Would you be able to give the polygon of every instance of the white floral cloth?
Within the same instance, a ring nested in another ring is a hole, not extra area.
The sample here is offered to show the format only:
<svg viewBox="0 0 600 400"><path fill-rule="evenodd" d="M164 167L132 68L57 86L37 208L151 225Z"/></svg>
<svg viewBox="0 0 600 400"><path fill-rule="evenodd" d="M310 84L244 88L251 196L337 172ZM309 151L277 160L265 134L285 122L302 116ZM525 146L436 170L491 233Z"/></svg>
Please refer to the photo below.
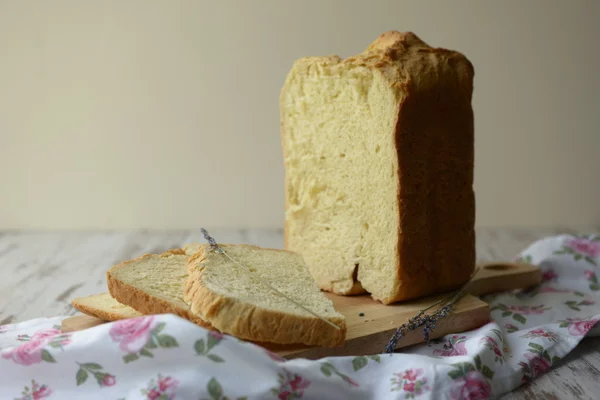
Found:
<svg viewBox="0 0 600 400"><path fill-rule="evenodd" d="M201 328L172 315L148 316L102 325L82 332L61 334L58 328L63 317L37 319L0 327L0 399L11 399L220 399L482 399L495 398L542 374L572 350L600 319L600 286L596 271L600 263L600 235L576 236L561 235L535 242L520 255L522 259L541 266L544 273L544 284L531 290L506 293L485 297L491 306L493 322L473 331L453 334L427 344L416 345L400 353L353 357L335 357L312 361L302 359L285 361L257 346Z"/></svg>

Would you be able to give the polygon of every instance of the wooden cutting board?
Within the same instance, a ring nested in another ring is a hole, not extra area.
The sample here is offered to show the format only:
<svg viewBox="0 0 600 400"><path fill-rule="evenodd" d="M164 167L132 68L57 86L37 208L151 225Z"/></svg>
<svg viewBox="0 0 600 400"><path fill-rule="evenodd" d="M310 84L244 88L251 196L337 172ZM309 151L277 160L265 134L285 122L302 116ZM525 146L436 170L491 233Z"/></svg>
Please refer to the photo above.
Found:
<svg viewBox="0 0 600 400"><path fill-rule="evenodd" d="M265 343L256 343L287 359L300 358L315 359L330 356L347 356L380 354L397 327L401 325L420 311L448 296L448 294L428 297L413 301L388 305L384 305L371 299L369 295L351 296L340 296L328 293L326 294L333 302L336 309L346 317L347 337L344 345L336 348L314 347L299 345L277 345ZM541 283L541 273L538 267L532 265L519 263L496 263L479 265L473 278L467 288L468 294L456 303L451 314L439 322L431 335L432 340L450 333L467 331L479 327L490 321L489 305L475 296L529 287ZM83 315L68 318L62 321L62 332L78 331L106 323L96 318ZM408 333L398 344L397 349L423 342L422 328ZM434 312L436 307L429 311Z"/></svg>

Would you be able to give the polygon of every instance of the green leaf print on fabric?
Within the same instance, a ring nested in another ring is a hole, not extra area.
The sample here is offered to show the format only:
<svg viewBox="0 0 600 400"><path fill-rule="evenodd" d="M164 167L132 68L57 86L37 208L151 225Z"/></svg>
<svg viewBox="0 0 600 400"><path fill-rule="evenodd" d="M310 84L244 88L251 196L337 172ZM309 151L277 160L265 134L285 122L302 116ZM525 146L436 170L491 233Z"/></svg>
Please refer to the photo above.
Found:
<svg viewBox="0 0 600 400"><path fill-rule="evenodd" d="M170 348L179 347L178 343L174 337L167 335L162 334L164 335L157 335L156 338L158 342L158 345L162 348Z"/></svg>
<svg viewBox="0 0 600 400"><path fill-rule="evenodd" d="M208 381L207 389L210 395L213 400L221 400L222 398L223 391L221 386L218 381L214 378L211 378L209 382Z"/></svg>
<svg viewBox="0 0 600 400"><path fill-rule="evenodd" d="M366 366L368 362L368 358L365 356L359 356L361 357L356 357L352 360L352 364L355 372L361 369Z"/></svg>
<svg viewBox="0 0 600 400"><path fill-rule="evenodd" d="M130 362L138 360L140 358L137 354L133 353L131 353L124 356L123 355L123 359L126 364Z"/></svg>
<svg viewBox="0 0 600 400"><path fill-rule="evenodd" d="M75 378L77 387L84 384L88 379L92 375L100 387L110 387L116 385L116 380L115 376L108 373L104 372L102 366L96 363L77 363L79 366Z"/></svg>
<svg viewBox="0 0 600 400"><path fill-rule="evenodd" d="M341 378L344 382L346 382L352 386L357 387L359 386L359 384L348 376L338 371L336 367L332 364L328 362L323 362L325 363L321 363L321 367L320 369L323 374L328 377L330 377L335 374L336 375Z"/></svg>
<svg viewBox="0 0 600 400"><path fill-rule="evenodd" d="M517 257L515 260L515 262L520 263L524 263L531 264L533 263L532 256L530 255L522 255L524 256Z"/></svg>
<svg viewBox="0 0 600 400"><path fill-rule="evenodd" d="M194 344L194 348L197 354L197 355L204 356L213 361L218 363L225 362L223 358L211 352L223 339L223 334L216 331L210 331L207 336L206 341L202 339L197 340Z"/></svg>
<svg viewBox="0 0 600 400"><path fill-rule="evenodd" d="M21 397L15 398L13 400L40 400L48 397L52 394L52 390L48 386L44 384L40 385L37 381L31 379L31 386L25 386L23 391L21 393Z"/></svg>
<svg viewBox="0 0 600 400"><path fill-rule="evenodd" d="M380 357L377 355L372 355L370 356L359 356L352 359L352 362L353 368L355 372L363 368L368 364L369 360L369 359L374 361L378 363L380 363Z"/></svg>
<svg viewBox="0 0 600 400"><path fill-rule="evenodd" d="M570 300L572 301L565 301L567 302L563 303L573 310L577 311L581 311L581 307L584 306L588 306L596 304L596 302L595 301L587 300L583 300L579 301L575 300Z"/></svg>
<svg viewBox="0 0 600 400"><path fill-rule="evenodd" d="M207 385L207 390L210 396L210 399L200 399L203 400L230 400L229 397L223 395L224 392L221 385L216 378L212 377L209 381ZM234 400L247 400L247 397L238 397Z"/></svg>
<svg viewBox="0 0 600 400"><path fill-rule="evenodd" d="M129 363L137 360L141 357L153 358L154 356L152 349L162 348L167 349L179 347L177 340L173 337L169 335L161 333L167 324L163 322L157 324L154 316L143 316L114 322L110 329L109 334L112 340L118 342L120 349L128 353L123 358L124 363Z"/></svg>

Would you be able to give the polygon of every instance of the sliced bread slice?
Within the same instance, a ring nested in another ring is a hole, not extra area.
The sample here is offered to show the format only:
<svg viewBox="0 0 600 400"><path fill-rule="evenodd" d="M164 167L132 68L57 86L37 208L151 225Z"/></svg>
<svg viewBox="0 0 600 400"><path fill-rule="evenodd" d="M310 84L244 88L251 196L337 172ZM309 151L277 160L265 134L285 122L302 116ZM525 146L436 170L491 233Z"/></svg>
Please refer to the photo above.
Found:
<svg viewBox="0 0 600 400"><path fill-rule="evenodd" d="M87 315L98 318L104 321L114 321L142 316L142 314L134 309L115 300L108 292L75 299L71 302L74 308Z"/></svg>
<svg viewBox="0 0 600 400"><path fill-rule="evenodd" d="M332 347L342 345L345 339L346 327L344 316L336 311L332 302L322 293L309 271L303 259L299 254L282 250L266 249L248 245L220 245L226 254L211 250L210 245L203 245L188 263L188 278L185 285L185 299L191 306L192 313L208 321L219 331L247 340L284 344L299 343ZM307 311L269 287L265 282L312 312ZM331 326L327 321L338 327Z"/></svg>
<svg viewBox="0 0 600 400"><path fill-rule="evenodd" d="M196 246L189 245L182 249L176 249L167 251L161 254L147 254L132 260L126 261L110 268L107 274L107 282L110 295L117 301L132 308L145 315L171 313L189 320L201 326L211 329L211 325L192 312L184 300L184 284L187 277L186 265L192 251L194 251Z"/></svg>

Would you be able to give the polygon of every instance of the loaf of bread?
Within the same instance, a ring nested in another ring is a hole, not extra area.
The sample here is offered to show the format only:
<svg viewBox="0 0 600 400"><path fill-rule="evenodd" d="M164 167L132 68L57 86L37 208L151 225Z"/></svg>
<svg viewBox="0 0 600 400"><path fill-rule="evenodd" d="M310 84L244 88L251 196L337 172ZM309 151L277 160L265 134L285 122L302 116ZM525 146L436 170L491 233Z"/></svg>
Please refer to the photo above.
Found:
<svg viewBox="0 0 600 400"><path fill-rule="evenodd" d="M471 103L474 71L470 62L460 53L429 46L412 33L391 31L383 34L362 53L343 60L336 56L303 58L295 62L285 81L280 100L282 143L284 155L286 195L285 248L302 254L320 288L340 294L369 292L373 298L386 304L456 288L468 280L475 266L475 199L473 190L474 124Z"/></svg>
<svg viewBox="0 0 600 400"><path fill-rule="evenodd" d="M209 245L204 245L188 262L188 276L185 286L185 300L190 304L192 312L210 323L215 329L242 339L280 344L302 343L307 345L338 346L344 343L346 332L345 317L335 310L332 302L321 292L300 255L287 251L261 248L248 245L220 245L226 254L212 250Z"/></svg>

